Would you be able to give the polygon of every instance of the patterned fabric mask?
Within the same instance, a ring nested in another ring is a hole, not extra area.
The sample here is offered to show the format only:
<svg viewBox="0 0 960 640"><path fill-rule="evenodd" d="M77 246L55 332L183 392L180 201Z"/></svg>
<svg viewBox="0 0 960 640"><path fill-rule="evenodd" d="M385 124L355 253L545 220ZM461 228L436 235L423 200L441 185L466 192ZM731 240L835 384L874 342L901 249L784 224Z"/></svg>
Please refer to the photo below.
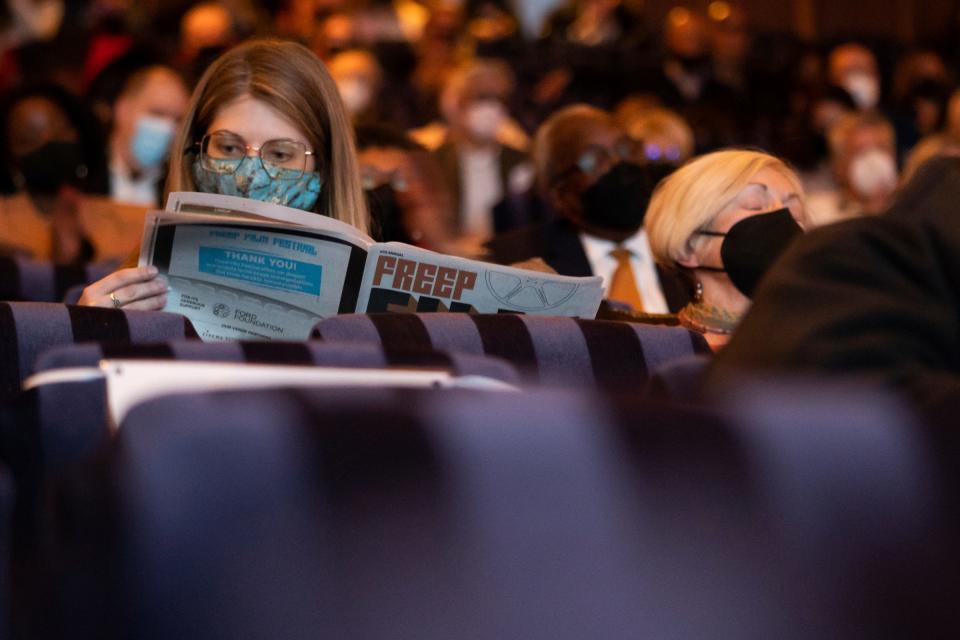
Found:
<svg viewBox="0 0 960 640"><path fill-rule="evenodd" d="M198 159L193 162L192 168L193 178L197 188L200 192L243 197L265 202L311 211L317 202L321 189L321 180L318 172L305 172L298 178L292 179L298 172L286 169L280 169L280 174L276 179L270 176L256 157L247 157L241 160L213 160L217 165L234 168L232 173L221 173L203 167Z"/></svg>

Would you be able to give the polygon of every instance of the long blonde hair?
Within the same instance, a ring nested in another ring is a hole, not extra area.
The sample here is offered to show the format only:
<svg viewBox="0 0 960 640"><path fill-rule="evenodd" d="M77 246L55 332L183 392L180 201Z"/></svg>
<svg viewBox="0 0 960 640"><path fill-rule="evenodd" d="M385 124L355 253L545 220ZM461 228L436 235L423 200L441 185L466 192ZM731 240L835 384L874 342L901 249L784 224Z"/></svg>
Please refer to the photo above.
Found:
<svg viewBox="0 0 960 640"><path fill-rule="evenodd" d="M644 224L654 258L662 266L675 268L680 260L692 254L705 239L695 235L696 231L707 227L715 218L762 169L771 168L783 174L798 195L806 213L805 197L799 177L781 160L763 152L748 150L724 150L707 154L694 159L663 180L655 190L647 210Z"/></svg>
<svg viewBox="0 0 960 640"><path fill-rule="evenodd" d="M369 218L361 186L353 131L334 82L322 62L307 48L297 43L275 40L253 40L231 49L216 60L201 77L195 89L176 141L167 181L166 192L196 190L191 171L191 163L196 142L202 138L221 107L243 96L250 96L270 105L302 131L316 153L323 188L313 211L350 224L364 232L368 232Z"/></svg>

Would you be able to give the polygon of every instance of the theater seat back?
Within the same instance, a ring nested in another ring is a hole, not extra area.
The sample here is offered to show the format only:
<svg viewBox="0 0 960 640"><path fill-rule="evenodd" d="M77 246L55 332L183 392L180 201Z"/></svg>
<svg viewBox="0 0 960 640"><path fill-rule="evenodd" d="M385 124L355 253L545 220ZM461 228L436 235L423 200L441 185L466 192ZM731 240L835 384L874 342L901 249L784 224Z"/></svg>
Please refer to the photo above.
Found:
<svg viewBox="0 0 960 640"><path fill-rule="evenodd" d="M144 343L196 337L196 333L187 319L180 315L160 312L145 312L74 306L54 303L22 302L0 302L0 402L10 401L19 391L22 381L33 372L38 358L44 351L53 347L81 342L100 341L111 343Z"/></svg>
<svg viewBox="0 0 960 640"><path fill-rule="evenodd" d="M0 301L62 302L69 291L86 285L104 277L116 269L116 263L106 263L71 265L56 265L49 262L23 258L0 256Z"/></svg>
<svg viewBox="0 0 960 640"><path fill-rule="evenodd" d="M391 348L427 347L446 351L499 356L512 363L532 382L546 386L602 389L606 391L636 392L643 388L652 370L671 360L698 353L710 353L703 337L684 328L581 319L506 314L478 315L452 313L398 314L340 314L320 321L314 329L314 335L325 340L369 342Z"/></svg>
<svg viewBox="0 0 960 640"><path fill-rule="evenodd" d="M328 390L268 391L171 397L144 404L130 413L100 471L104 490L92 495L77 478L66 484L60 500L74 503L73 513L113 513L118 527L113 535L76 521L74 546L106 554L89 562L90 579L112 593L113 620L126 620L130 638L258 638L586 638L827 637L841 629L845 638L925 636L957 626L954 530L938 518L943 492L955 491L954 476L935 466L923 434L896 406L882 398L785 388L768 392L769 402L748 400L764 390L755 387L717 411L614 402L579 394L537 391L503 401L499 394ZM102 568L120 567L111 581Z"/></svg>

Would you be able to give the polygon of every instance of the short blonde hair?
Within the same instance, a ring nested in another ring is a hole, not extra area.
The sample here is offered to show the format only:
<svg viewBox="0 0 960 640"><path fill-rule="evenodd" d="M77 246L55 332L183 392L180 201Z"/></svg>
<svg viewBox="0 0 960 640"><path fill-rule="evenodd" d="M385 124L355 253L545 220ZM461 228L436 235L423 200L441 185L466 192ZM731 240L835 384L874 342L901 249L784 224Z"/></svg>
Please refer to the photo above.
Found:
<svg viewBox="0 0 960 640"><path fill-rule="evenodd" d="M748 150L724 150L707 154L694 159L663 180L655 190L645 216L645 227L654 258L661 266L675 268L678 262L695 251L704 240L696 235L696 231L707 228L719 213L733 201L744 187L763 169L770 168L779 172L791 183L802 203L806 202L799 176L781 160L763 152Z"/></svg>
<svg viewBox="0 0 960 640"><path fill-rule="evenodd" d="M195 191L191 168L191 155L220 108L243 96L250 96L271 106L303 132L316 153L322 188L314 211L350 224L364 232L369 228L368 214L361 186L353 130L334 82L324 65L313 52L298 43L276 40L253 40L229 50L209 67L196 86L176 140L177 151L171 158L166 191Z"/></svg>

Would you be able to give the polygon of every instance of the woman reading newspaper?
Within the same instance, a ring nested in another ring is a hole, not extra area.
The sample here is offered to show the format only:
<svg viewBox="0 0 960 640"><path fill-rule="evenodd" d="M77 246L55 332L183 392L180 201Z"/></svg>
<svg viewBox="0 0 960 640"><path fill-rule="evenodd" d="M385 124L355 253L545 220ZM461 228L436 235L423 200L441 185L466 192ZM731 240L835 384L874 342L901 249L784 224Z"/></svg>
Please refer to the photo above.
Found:
<svg viewBox="0 0 960 640"><path fill-rule="evenodd" d="M308 49L292 42L258 40L241 45L224 54L210 66L197 85L175 143L180 151L172 156L166 191L195 191L245 197L315 212L349 223L366 234L369 222L362 192L351 127L333 81L322 62ZM152 266L121 269L87 287L78 303L85 305L158 311L166 305L167 285Z"/></svg>

